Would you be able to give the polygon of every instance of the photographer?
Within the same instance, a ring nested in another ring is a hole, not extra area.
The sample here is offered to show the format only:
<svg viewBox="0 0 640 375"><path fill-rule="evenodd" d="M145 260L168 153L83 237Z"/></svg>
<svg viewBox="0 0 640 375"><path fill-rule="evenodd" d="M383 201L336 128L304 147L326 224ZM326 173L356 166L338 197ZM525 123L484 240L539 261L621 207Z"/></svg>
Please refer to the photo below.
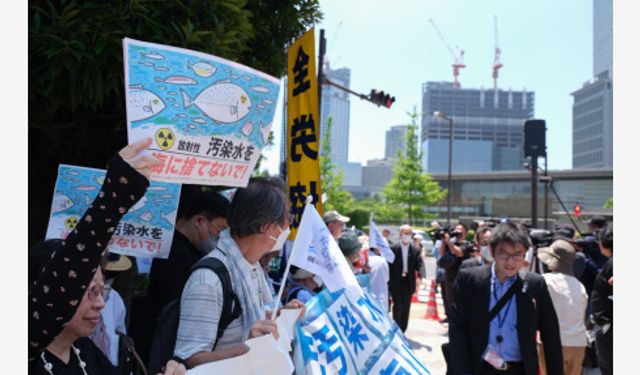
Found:
<svg viewBox="0 0 640 375"><path fill-rule="evenodd" d="M442 267L445 271L444 278L444 292L443 299L445 307L445 312L448 318L450 311L453 300L453 286L463 260L469 258L469 250L473 247L466 239L468 228L464 223L458 223L451 232L444 229L439 233L442 240L439 249L440 258L438 260L438 266ZM443 323L448 322L447 318L440 321Z"/></svg>

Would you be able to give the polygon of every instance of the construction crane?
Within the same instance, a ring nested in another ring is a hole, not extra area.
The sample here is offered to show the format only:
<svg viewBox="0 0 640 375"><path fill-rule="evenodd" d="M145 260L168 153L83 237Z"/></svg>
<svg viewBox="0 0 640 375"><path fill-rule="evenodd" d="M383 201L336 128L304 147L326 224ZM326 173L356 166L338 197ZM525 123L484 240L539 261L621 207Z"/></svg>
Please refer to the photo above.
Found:
<svg viewBox="0 0 640 375"><path fill-rule="evenodd" d="M452 65L453 69L454 80L453 87L456 88L460 88L460 84L458 80L459 70L466 67L463 62L464 55L464 51L456 46L456 50L450 46L444 37L442 33L436 24L431 18L429 21L442 41L445 46L453 57L454 61Z"/></svg>
<svg viewBox="0 0 640 375"><path fill-rule="evenodd" d="M495 47L494 56L493 69L492 74L494 91L497 90L497 81L499 73L499 69L503 67L503 65L500 61L501 50L498 46L498 32L497 17L498 16L494 15L494 43Z"/></svg>

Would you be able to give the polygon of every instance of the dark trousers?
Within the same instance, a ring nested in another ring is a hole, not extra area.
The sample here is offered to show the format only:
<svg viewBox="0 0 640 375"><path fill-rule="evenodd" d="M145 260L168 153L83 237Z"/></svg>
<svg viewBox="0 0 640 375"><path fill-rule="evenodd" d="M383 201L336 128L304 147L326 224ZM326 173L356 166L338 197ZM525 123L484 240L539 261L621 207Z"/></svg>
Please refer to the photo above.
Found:
<svg viewBox="0 0 640 375"><path fill-rule="evenodd" d="M405 332L408 326L408 322L409 318L411 303L411 298L413 294L413 290L410 290L408 279L406 281L406 287L399 290L393 291L389 291L393 299L393 306L392 310L393 314L393 319L403 332Z"/></svg>
<svg viewBox="0 0 640 375"><path fill-rule="evenodd" d="M613 327L611 326L608 330L606 334L602 334L602 327L597 326L595 339L598 364L602 375L613 375Z"/></svg>

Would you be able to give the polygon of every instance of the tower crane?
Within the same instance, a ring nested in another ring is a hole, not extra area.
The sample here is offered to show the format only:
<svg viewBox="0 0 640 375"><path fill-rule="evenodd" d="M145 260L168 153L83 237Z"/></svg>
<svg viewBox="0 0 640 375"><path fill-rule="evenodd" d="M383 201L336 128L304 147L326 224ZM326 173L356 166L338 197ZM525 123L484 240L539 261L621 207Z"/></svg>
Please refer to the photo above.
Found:
<svg viewBox="0 0 640 375"><path fill-rule="evenodd" d="M453 69L454 80L453 87L456 88L460 88L460 84L458 80L459 70L466 67L463 62L464 55L464 51L456 46L455 51L449 44L444 37L442 33L436 24L431 18L429 21L432 25L441 40L452 56L454 60L452 65Z"/></svg>
<svg viewBox="0 0 640 375"><path fill-rule="evenodd" d="M499 73L499 69L503 67L503 65L500 61L501 50L498 46L498 32L497 17L498 16L494 15L494 42L495 48L494 53L493 72L492 70L493 83L494 91L497 90L497 81Z"/></svg>

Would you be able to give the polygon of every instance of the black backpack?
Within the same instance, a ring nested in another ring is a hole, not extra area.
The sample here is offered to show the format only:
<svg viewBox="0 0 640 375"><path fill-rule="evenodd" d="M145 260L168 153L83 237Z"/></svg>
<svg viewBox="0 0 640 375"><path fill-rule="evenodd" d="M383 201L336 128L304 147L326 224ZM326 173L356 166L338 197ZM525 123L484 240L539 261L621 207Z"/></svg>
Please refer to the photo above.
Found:
<svg viewBox="0 0 640 375"><path fill-rule="evenodd" d="M149 355L148 374L155 374L160 372L161 368L172 358L184 363L183 359L173 357L179 323L180 313L180 306L181 296L171 302L162 309L155 332ZM215 349L217 343L223 334L228 325L242 314L242 309L238 298L232 288L229 273L225 265L218 259L210 257L205 257L199 261L191 268L190 275L196 270L202 268L208 268L217 274L222 284L224 301L220 318L217 330L217 336L213 348Z"/></svg>

